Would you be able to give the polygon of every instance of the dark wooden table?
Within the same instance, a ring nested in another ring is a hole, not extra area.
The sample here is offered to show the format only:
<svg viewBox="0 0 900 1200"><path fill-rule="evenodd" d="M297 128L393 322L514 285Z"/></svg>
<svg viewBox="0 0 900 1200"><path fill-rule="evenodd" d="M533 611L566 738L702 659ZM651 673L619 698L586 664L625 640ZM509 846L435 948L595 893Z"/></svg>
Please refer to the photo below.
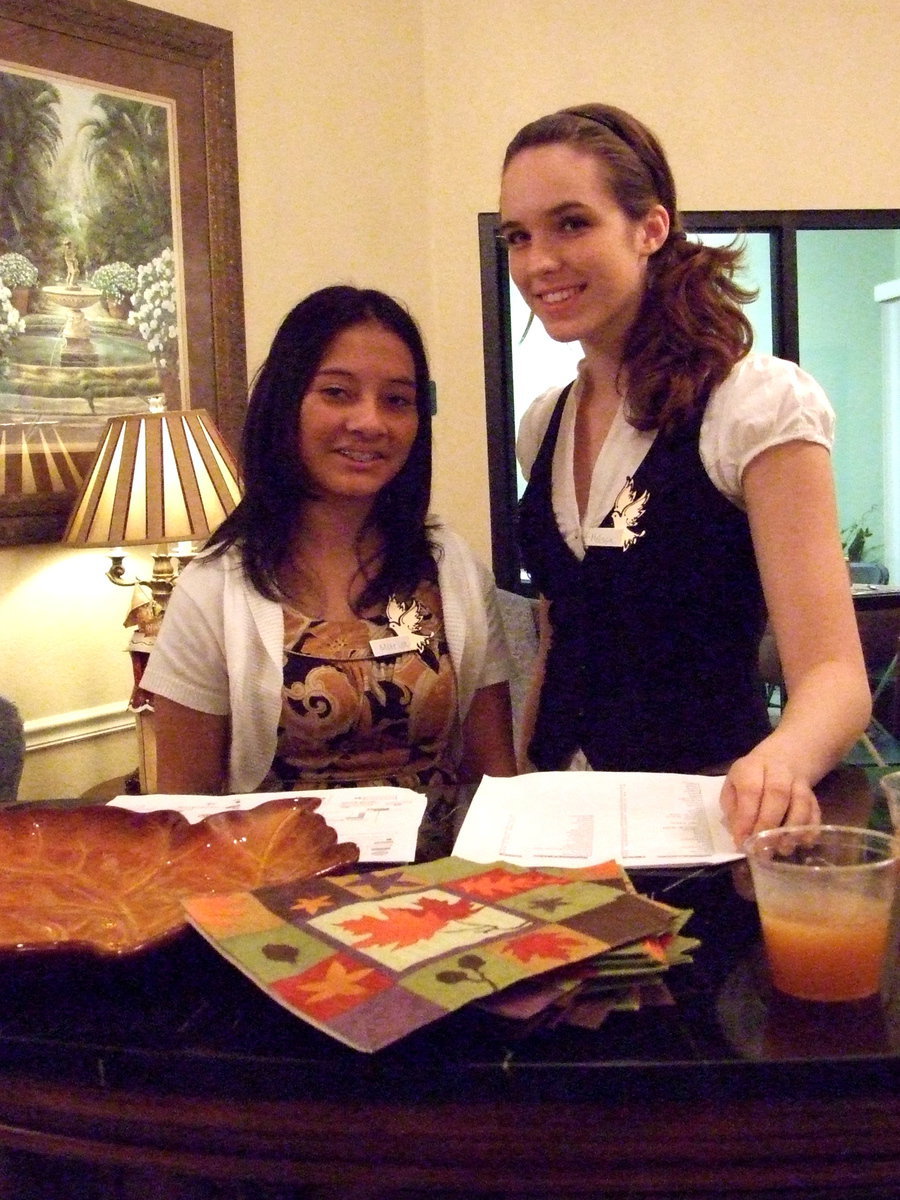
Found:
<svg viewBox="0 0 900 1200"><path fill-rule="evenodd" d="M870 611L880 609L900 609L900 587L889 584L860 584L852 584L851 590L854 606L857 611Z"/></svg>
<svg viewBox="0 0 900 1200"><path fill-rule="evenodd" d="M477 1198L582 1197L668 1200L785 1197L884 1200L900 1197L900 980L887 1003L809 1006L772 994L762 963L755 906L736 889L731 867L698 872L652 871L633 875L640 890L694 911L686 930L703 940L694 962L669 971L674 1006L612 1015L596 1032L565 1027L531 1033L474 1009L463 1010L373 1056L354 1052L287 1014L190 931L169 946L116 963L55 956L6 962L0 974L0 1145L9 1152L3 1200L91 1200L96 1197L398 1197ZM864 771L845 771L823 786L827 817L866 822L872 799ZM443 808L423 831L422 855L447 853L458 816Z"/></svg>

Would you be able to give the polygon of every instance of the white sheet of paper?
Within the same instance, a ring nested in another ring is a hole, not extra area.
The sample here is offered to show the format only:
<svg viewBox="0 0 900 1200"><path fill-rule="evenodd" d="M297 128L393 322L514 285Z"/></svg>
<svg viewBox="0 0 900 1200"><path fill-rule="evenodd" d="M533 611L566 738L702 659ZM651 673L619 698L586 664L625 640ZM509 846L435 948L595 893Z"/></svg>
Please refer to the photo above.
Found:
<svg viewBox="0 0 900 1200"><path fill-rule="evenodd" d="M180 811L192 824L218 812L249 810L267 801L283 797L315 797L321 800L317 810L337 834L339 842L349 841L359 846L361 862L412 862L415 857L417 837L426 806L426 796L410 789L385 787L325 789L321 791L256 793L224 796L151 794L138 796L122 795L115 798L110 804L137 812L148 812L163 809Z"/></svg>
<svg viewBox="0 0 900 1200"><path fill-rule="evenodd" d="M683 866L728 862L740 857L723 822L719 801L723 777L627 772L536 772L512 778L485 777L476 792L457 837L452 854L476 862L490 862L499 859L522 865L582 867L613 859L626 867Z"/></svg>

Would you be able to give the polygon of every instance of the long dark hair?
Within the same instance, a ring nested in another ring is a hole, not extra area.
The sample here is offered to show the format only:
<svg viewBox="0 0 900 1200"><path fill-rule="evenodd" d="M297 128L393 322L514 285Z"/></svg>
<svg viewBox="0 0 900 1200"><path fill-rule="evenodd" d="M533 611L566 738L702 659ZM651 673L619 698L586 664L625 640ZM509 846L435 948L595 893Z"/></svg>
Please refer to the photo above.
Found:
<svg viewBox="0 0 900 1200"><path fill-rule="evenodd" d="M622 367L628 371L627 413L630 423L641 430L674 428L703 411L714 389L752 346L753 330L742 306L755 296L733 279L743 259L740 246L710 247L687 240L678 208L674 178L659 140L647 127L622 109L600 103L569 107L527 124L507 146L503 169L524 149L561 143L594 157L601 164L616 202L631 220L641 220L655 204L661 204L669 213L670 227L666 241L649 259L646 291L624 347Z"/></svg>
<svg viewBox="0 0 900 1200"><path fill-rule="evenodd" d="M220 553L233 544L240 550L243 567L256 590L270 599L281 599L277 573L303 515L304 505L317 495L301 460L299 421L300 407L323 358L337 335L353 326L374 322L396 334L409 350L414 363L418 431L404 466L376 497L366 527L377 529L383 540L383 554L357 602L357 610L385 600L391 593L408 594L426 577L433 576L434 564L426 523L430 500L432 436L429 368L421 334L415 320L399 302L381 291L338 285L316 291L297 304L284 319L251 388L241 450L243 495L239 504L214 533L208 544ZM370 565L360 560L361 570Z"/></svg>

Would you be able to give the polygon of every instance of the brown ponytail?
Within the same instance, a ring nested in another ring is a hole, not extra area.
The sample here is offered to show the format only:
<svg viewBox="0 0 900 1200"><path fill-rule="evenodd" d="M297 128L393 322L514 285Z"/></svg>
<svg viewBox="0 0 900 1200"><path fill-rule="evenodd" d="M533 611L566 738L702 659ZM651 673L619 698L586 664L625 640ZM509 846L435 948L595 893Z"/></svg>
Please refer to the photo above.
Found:
<svg viewBox="0 0 900 1200"><path fill-rule="evenodd" d="M669 238L650 260L647 291L626 343L622 364L628 371L628 414L630 422L639 429L670 429L703 412L713 389L725 379L737 361L744 357L752 345L753 329L742 307L755 295L735 282L734 275L741 263L742 249L738 246L712 247L693 242L682 235Z"/></svg>

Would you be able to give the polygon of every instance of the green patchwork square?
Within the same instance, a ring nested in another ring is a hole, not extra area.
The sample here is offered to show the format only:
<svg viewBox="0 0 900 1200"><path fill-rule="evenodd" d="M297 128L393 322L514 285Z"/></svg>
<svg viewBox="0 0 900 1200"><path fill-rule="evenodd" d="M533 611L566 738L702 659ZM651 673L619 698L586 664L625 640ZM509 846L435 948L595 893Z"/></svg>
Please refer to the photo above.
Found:
<svg viewBox="0 0 900 1200"><path fill-rule="evenodd" d="M288 923L283 923L275 928L237 935L222 940L221 944L224 951L244 969L252 972L253 977L265 984L293 975L332 955L335 950L318 938L310 936L307 932Z"/></svg>
<svg viewBox="0 0 900 1200"><path fill-rule="evenodd" d="M493 952L490 946L480 946L442 957L397 981L399 986L450 1011L479 998L499 992L522 978L522 965Z"/></svg>

